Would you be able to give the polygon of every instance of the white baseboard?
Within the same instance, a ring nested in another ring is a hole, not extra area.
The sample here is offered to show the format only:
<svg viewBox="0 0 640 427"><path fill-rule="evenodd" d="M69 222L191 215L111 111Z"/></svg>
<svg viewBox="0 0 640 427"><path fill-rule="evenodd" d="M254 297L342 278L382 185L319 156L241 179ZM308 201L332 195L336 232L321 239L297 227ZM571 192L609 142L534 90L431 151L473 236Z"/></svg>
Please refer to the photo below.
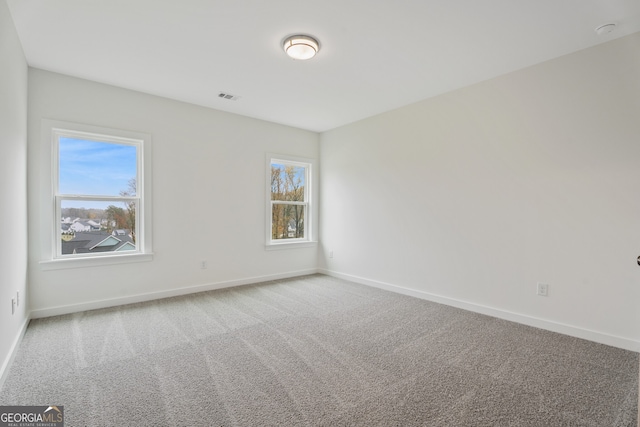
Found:
<svg viewBox="0 0 640 427"><path fill-rule="evenodd" d="M361 277L324 269L318 269L319 273L370 286L393 292L415 297L502 319L587 340L640 353L640 341L624 338L543 319L486 306L474 303L395 285Z"/></svg>
<svg viewBox="0 0 640 427"><path fill-rule="evenodd" d="M31 316L27 315L14 339L7 355L0 368L0 389L2 389L8 373L10 367L17 353L17 350L27 329Z"/></svg>
<svg viewBox="0 0 640 427"><path fill-rule="evenodd" d="M89 302L85 303L32 310L30 318L40 318L147 301L237 286L246 285L319 273L382 289L439 303L547 330L612 346L640 353L640 341L616 336L561 323L512 312L457 299L408 288L357 276L324 269L314 269L316 268L262 276L258 276L206 284L117 298ZM0 375L4 375L5 369L10 363L13 353L26 329L27 319L13 345L12 350L2 366ZM0 385L3 378L0 376Z"/></svg>
<svg viewBox="0 0 640 427"><path fill-rule="evenodd" d="M251 277L226 281L205 284L187 287L123 297L100 300L83 303L32 310L31 313L31 318L41 318L67 314L122 305L142 302L171 297L184 295L225 288L283 279L318 273L318 269L314 269L300 270L277 274Z"/></svg>

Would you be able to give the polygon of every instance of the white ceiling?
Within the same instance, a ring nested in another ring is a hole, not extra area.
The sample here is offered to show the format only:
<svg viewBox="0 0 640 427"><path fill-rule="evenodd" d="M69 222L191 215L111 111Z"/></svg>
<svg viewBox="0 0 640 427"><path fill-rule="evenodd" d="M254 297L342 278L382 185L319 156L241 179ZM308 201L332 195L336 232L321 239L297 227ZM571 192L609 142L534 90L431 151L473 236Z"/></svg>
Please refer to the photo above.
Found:
<svg viewBox="0 0 640 427"><path fill-rule="evenodd" d="M313 0L7 0L28 62L31 66L314 131L323 131L620 37L640 30L640 0ZM314 36L321 42L320 54L310 61L293 61L281 49L283 38L296 32ZM599 37L593 29L606 22L618 23L616 31ZM236 101L220 99L217 95L222 91L242 97Z"/></svg>

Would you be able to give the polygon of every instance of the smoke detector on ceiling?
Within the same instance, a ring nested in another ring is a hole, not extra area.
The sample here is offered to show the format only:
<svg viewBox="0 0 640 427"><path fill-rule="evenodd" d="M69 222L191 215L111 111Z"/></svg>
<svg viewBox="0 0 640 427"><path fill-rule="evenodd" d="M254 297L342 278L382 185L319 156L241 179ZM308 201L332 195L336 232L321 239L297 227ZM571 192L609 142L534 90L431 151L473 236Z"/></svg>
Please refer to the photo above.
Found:
<svg viewBox="0 0 640 427"><path fill-rule="evenodd" d="M601 25L596 28L595 29L596 34L600 36L613 32L616 28L616 24L614 23L608 23Z"/></svg>
<svg viewBox="0 0 640 427"><path fill-rule="evenodd" d="M219 98L236 101L237 100L241 98L240 96L234 95L228 93L222 92L221 91L218 95Z"/></svg>

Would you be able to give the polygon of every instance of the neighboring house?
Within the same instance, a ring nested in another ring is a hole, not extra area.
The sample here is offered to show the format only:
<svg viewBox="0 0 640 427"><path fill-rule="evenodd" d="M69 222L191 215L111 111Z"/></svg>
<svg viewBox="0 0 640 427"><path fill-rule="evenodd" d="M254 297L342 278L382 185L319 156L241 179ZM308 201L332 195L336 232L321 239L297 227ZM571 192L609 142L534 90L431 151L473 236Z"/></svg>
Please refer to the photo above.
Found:
<svg viewBox="0 0 640 427"><path fill-rule="evenodd" d="M72 254L95 253L118 251L127 251L136 249L131 236L124 230L115 230L112 234L102 231L80 232L76 232L74 237L69 241L62 240L62 255Z"/></svg>
<svg viewBox="0 0 640 427"><path fill-rule="evenodd" d="M296 233L297 230L295 221L294 220L290 220L288 224L288 228L287 233L288 231L288 237L291 238L295 237Z"/></svg>
<svg viewBox="0 0 640 427"><path fill-rule="evenodd" d="M75 232L99 231L101 228L100 224L92 220L85 220L75 219L69 227L69 229Z"/></svg>
<svg viewBox="0 0 640 427"><path fill-rule="evenodd" d="M77 222L73 222L69 227L69 230L76 232L86 232L91 231L91 226L90 226L79 221L75 221Z"/></svg>
<svg viewBox="0 0 640 427"><path fill-rule="evenodd" d="M295 219L291 219L288 224L287 227L287 236L290 238L295 238L297 234L297 228ZM304 230L303 224L303 220L301 220L299 226L300 224L301 229Z"/></svg>
<svg viewBox="0 0 640 427"><path fill-rule="evenodd" d="M81 221L81 218L75 217L77 218L68 217L64 217L60 219L63 224L73 224L74 222Z"/></svg>

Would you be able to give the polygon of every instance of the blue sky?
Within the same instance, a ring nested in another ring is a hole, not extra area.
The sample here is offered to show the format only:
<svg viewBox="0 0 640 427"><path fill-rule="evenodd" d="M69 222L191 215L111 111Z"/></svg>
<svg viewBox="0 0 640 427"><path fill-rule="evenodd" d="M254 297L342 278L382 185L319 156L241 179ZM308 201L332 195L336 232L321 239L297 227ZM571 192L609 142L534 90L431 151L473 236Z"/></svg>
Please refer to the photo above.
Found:
<svg viewBox="0 0 640 427"><path fill-rule="evenodd" d="M129 180L136 177L137 161L137 147L129 145L103 142L89 141L66 137L59 137L59 193L64 194L73 194L111 196L118 196L120 191L127 190Z"/></svg>
<svg viewBox="0 0 640 427"><path fill-rule="evenodd" d="M300 178L301 179L303 184L304 184L305 178L305 168L301 166L294 166L294 171L296 178ZM272 168L276 168L280 169L280 173L283 178L284 176L284 172L285 168L287 165L286 164L276 163L271 163Z"/></svg>

